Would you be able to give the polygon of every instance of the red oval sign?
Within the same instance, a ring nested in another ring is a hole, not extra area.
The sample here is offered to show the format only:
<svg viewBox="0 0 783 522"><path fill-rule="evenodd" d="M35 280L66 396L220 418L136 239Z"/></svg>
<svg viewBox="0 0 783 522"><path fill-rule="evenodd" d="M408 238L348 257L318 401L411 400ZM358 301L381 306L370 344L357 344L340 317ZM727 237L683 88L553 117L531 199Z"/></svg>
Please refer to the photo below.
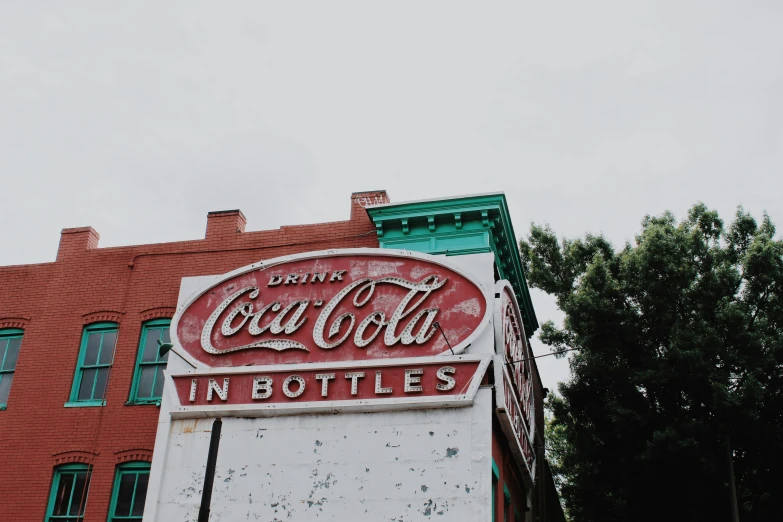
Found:
<svg viewBox="0 0 783 522"><path fill-rule="evenodd" d="M309 253L252 265L227 274L221 281L198 293L174 317L172 328L176 348L187 359L212 367L263 365L428 356L463 351L488 319L490 307L480 285L429 255L407 253L396 254L380 250L365 249Z"/></svg>

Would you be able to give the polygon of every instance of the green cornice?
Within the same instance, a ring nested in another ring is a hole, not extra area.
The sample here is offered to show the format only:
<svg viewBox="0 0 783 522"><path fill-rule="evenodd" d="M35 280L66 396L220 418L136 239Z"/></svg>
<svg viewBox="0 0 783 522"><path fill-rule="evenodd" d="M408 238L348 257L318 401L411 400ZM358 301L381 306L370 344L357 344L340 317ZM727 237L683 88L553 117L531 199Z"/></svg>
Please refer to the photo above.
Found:
<svg viewBox="0 0 783 522"><path fill-rule="evenodd" d="M537 321L523 271L516 240L505 197L502 193L488 194L370 206L366 209L375 226L381 248L394 248L449 256L488 252L494 252L496 270L499 279L509 279L515 291L523 314L527 335L531 336L538 327Z"/></svg>

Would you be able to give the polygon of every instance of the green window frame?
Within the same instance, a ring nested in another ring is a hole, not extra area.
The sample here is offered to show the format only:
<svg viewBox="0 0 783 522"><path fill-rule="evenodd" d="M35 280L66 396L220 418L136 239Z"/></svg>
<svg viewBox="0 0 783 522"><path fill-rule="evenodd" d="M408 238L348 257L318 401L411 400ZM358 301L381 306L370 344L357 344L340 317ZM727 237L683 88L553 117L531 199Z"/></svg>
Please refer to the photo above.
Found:
<svg viewBox="0 0 783 522"><path fill-rule="evenodd" d="M143 514L149 480L150 464L145 462L133 462L118 466L113 487L108 522L128 521L141 522Z"/></svg>
<svg viewBox="0 0 783 522"><path fill-rule="evenodd" d="M80 522L84 520L84 514L88 497L91 473L87 465L83 464L67 464L55 469L46 515L46 522Z"/></svg>
<svg viewBox="0 0 783 522"><path fill-rule="evenodd" d="M5 410L10 392L18 357L21 347L24 331L20 329L12 329L0 329L0 410Z"/></svg>
<svg viewBox="0 0 783 522"><path fill-rule="evenodd" d="M165 343L170 343L170 328L171 318L147 321L143 324L140 338L136 364L129 402L131 404L157 404L161 400L164 381L163 371L166 369L169 352L160 357L158 341Z"/></svg>
<svg viewBox="0 0 783 522"><path fill-rule="evenodd" d="M96 323L86 326L83 331L78 360L69 402L64 405L67 407L96 406L104 406L110 371L114 358L118 329L117 323L106 323Z"/></svg>

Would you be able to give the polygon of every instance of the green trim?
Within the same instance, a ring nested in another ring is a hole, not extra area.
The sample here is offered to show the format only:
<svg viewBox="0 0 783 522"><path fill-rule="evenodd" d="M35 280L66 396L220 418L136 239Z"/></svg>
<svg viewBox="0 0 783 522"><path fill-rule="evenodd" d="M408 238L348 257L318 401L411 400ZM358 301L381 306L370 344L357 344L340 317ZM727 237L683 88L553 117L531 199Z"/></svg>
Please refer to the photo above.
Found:
<svg viewBox="0 0 783 522"><path fill-rule="evenodd" d="M54 515L55 502L61 478L65 474L70 474L85 473L87 476L85 488L86 488L84 509L86 512L86 507L89 496L90 479L91 474L88 470L88 466L84 464L67 464L55 468L52 483L46 514L46 522L53 522L59 520L83 520L84 515ZM72 484L69 499L69 503L67 511L70 512L73 500L73 486Z"/></svg>
<svg viewBox="0 0 783 522"><path fill-rule="evenodd" d="M495 256L495 266L501 279L508 279L513 287L519 301L527 337L532 336L538 326L523 269L516 238L504 193L490 194L371 206L366 210L374 224L381 248L401 249L446 256L493 252Z"/></svg>
<svg viewBox="0 0 783 522"><path fill-rule="evenodd" d="M507 487L504 482L503 489L504 495L503 518L504 522L509 522L509 518L511 509L511 497Z"/></svg>
<svg viewBox="0 0 783 522"><path fill-rule="evenodd" d="M131 389L127 405L159 405L162 399L162 395L138 398L139 386L143 367L166 367L167 363L167 354L162 361L156 347L156 357L154 362L143 362L145 343L148 331L156 329L162 330L170 328L171 319L165 318L163 319L157 319L145 322L142 327ZM152 384L151 391L154 391L157 377L157 371Z"/></svg>
<svg viewBox="0 0 783 522"><path fill-rule="evenodd" d="M497 475L493 475L492 480L492 521L494 522L496 521L497 501L497 490L499 483L499 478ZM493 459L493 472L497 468Z"/></svg>
<svg viewBox="0 0 783 522"><path fill-rule="evenodd" d="M64 403L64 407L69 408L94 407L105 406L107 401L98 399L100 400L78 401L71 401Z"/></svg>
<svg viewBox="0 0 783 522"><path fill-rule="evenodd" d="M108 391L109 384L107 379L104 391L104 397L95 399L95 386L97 382L97 371L94 378L90 396L90 399L83 400L79 400L78 397L82 379L85 368L85 357L90 334L97 333L104 334L114 332L115 336L111 359L108 364L100 364L100 356L104 348L102 336L95 363L87 366L86 370L93 369L98 370L111 367L113 363L116 346L118 330L118 324L113 322L102 322L88 325L83 330L79 353L69 401L65 403L65 407L74 407L73 405L77 403L87 406L94 406L105 405L105 396Z"/></svg>
<svg viewBox="0 0 783 522"><path fill-rule="evenodd" d="M15 328L0 329L0 384L4 378L12 379L7 390L10 398L10 386L12 386L13 378L21 349L22 340L24 335L24 330ZM6 368L8 352L11 341L16 339L20 340L16 355L16 359L13 364L13 368ZM0 401L0 410L5 410L8 402ZM6 401L9 399L6 396Z"/></svg>
<svg viewBox="0 0 783 522"><path fill-rule="evenodd" d="M493 457L492 459L491 457L492 471L492 522L496 521L496 517L497 489L499 485L500 474L499 473L499 469Z"/></svg>
<svg viewBox="0 0 783 522"><path fill-rule="evenodd" d="M116 511L119 495L120 483L123 475L136 474L136 479L134 486L134 490L131 501L130 510L132 512L138 491L138 477L141 475L150 475L150 464L146 462L131 462L118 466L115 476L109 512L109 522L122 521L141 521L143 516L116 516Z"/></svg>

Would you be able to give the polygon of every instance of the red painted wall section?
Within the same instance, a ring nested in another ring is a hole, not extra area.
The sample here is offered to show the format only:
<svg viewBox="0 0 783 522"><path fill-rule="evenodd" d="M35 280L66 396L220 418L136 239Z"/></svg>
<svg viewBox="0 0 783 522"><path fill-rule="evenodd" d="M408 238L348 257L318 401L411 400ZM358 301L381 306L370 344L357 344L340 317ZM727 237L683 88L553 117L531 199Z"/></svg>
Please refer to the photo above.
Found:
<svg viewBox="0 0 783 522"><path fill-rule="evenodd" d="M181 277L219 274L262 260L295 253L332 248L377 247L376 233L357 196L369 198L387 198L385 190L351 195L351 220L289 227L266 231L245 232L245 217L239 210L210 213L204 240L98 249L99 234L90 227L63 229L55 263L0 267L0 327L24 328L24 336L6 411L0 411L0 458L3 464L0 492L0 520L43 520L55 465L68 462L92 462L94 466L84 521L106 521L116 464L133 460L149 460L153 448L159 411L155 405L127 406L143 320L174 315ZM84 324L108 320L119 322L115 357L109 381L105 407L64 408L70 395Z"/></svg>
<svg viewBox="0 0 783 522"><path fill-rule="evenodd" d="M515 522L515 509L519 512L520 520L524 522L526 513L526 492L521 474L521 469L510 450L508 442L496 417L493 417L492 442L492 455L500 473L499 486L496 495L495 504L496 508L495 521L500 522ZM510 512L504 514L504 484L511 495Z"/></svg>

